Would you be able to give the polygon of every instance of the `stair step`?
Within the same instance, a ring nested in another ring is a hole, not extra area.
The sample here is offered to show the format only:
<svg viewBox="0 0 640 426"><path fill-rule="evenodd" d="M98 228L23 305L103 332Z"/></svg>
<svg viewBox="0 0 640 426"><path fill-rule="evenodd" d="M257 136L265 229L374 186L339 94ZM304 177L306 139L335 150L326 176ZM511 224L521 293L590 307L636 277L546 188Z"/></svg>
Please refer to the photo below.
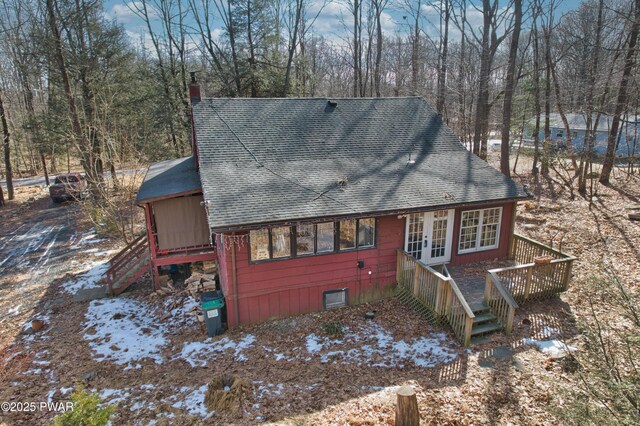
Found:
<svg viewBox="0 0 640 426"><path fill-rule="evenodd" d="M473 320L473 325L475 326L484 323L497 320L497 316L489 312L485 313L483 313L479 315L478 316L477 314Z"/></svg>
<svg viewBox="0 0 640 426"><path fill-rule="evenodd" d="M485 312L489 312L491 308L482 302L476 302L478 303L473 303L469 306L472 311L474 315L481 314Z"/></svg>
<svg viewBox="0 0 640 426"><path fill-rule="evenodd" d="M471 335L474 336L480 335L488 333L495 331L499 331L503 328L496 322L488 322L490 323L486 323L476 326L474 325L471 332Z"/></svg>

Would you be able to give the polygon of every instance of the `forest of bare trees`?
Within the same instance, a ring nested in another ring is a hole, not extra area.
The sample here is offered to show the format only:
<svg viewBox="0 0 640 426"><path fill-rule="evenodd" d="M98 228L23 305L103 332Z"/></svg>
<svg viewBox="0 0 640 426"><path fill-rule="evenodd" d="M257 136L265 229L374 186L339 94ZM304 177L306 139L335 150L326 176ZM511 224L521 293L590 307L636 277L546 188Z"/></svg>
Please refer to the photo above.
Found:
<svg viewBox="0 0 640 426"><path fill-rule="evenodd" d="M638 96L637 41L640 30L640 0L586 0L569 10L557 0L481 0L141 0L124 4L146 29L138 40L127 35L127 29L110 17L102 1L70 0L4 0L0 9L0 105L4 159L0 172L7 180L6 197L13 198L12 177L63 172L78 159L98 198L103 174L135 159L142 163L189 154L189 124L188 75L195 70L207 96L248 97L344 97L424 96L474 154L486 159L488 139L502 139L501 172L510 174L509 157L522 139L532 140L533 172L546 175L555 164L549 114L558 112L567 128L562 141L572 165L562 180L582 194L591 194L598 183L608 184L624 122L635 122L640 101ZM602 173L594 173L594 141L600 116L613 116ZM587 128L584 145L574 150L566 114L584 114ZM327 32L327 17L334 17Z"/></svg>

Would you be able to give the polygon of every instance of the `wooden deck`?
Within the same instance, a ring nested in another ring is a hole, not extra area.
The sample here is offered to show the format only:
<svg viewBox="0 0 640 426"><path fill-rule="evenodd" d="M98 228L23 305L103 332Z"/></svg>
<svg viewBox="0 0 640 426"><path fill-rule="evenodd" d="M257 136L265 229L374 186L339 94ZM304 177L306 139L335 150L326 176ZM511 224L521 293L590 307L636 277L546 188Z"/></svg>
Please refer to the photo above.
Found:
<svg viewBox="0 0 640 426"><path fill-rule="evenodd" d="M518 303L549 297L566 290L571 276L572 265L575 258L531 239L515 234L509 249L509 258L501 261L490 261L451 267L442 265L428 266L417 260L403 250L398 250L397 277L399 294L403 300L425 312L438 323L447 322L464 345L469 346L472 336L502 328L507 335L511 332ZM499 325L492 326L494 320ZM492 324L487 323L489 317Z"/></svg>
<svg viewBox="0 0 640 426"><path fill-rule="evenodd" d="M512 260L499 260L497 261L486 261L456 266L447 266L450 275L455 281L470 307L476 309L483 304L487 270L515 266L516 262Z"/></svg>

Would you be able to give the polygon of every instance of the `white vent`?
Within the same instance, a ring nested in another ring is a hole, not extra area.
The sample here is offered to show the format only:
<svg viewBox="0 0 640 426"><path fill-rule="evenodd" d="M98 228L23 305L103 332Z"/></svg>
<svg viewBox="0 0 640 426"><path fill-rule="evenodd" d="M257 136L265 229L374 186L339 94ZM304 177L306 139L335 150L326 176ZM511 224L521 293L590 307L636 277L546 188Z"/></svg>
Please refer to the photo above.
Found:
<svg viewBox="0 0 640 426"><path fill-rule="evenodd" d="M348 302L348 291L347 287L342 289L331 290L323 292L323 303L324 309L331 309L340 307L347 306Z"/></svg>

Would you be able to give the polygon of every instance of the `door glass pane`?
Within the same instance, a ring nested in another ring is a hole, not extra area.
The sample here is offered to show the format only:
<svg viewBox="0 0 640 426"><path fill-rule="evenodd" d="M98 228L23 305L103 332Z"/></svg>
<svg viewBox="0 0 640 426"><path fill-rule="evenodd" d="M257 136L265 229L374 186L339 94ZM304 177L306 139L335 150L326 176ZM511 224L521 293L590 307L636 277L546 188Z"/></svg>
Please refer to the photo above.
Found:
<svg viewBox="0 0 640 426"><path fill-rule="evenodd" d="M275 227L271 229L272 235L272 258L276 258L289 257L291 254L291 247L290 236L291 232L290 227Z"/></svg>
<svg viewBox="0 0 640 426"><path fill-rule="evenodd" d="M406 251L416 259L421 259L422 253L422 244L424 225L424 214L420 213L418 214L412 214L408 216L407 244Z"/></svg>
<svg viewBox="0 0 640 426"><path fill-rule="evenodd" d="M251 260L258 260L269 259L269 250L268 229L264 229L254 230L250 231L251 258Z"/></svg>
<svg viewBox="0 0 640 426"><path fill-rule="evenodd" d="M375 218L368 218L366 219L360 219L358 222L358 247L370 247L374 246L375 240Z"/></svg>
<svg viewBox="0 0 640 426"><path fill-rule="evenodd" d="M303 225L298 225L296 228L296 249L298 255L306 255L314 253L314 224L305 224Z"/></svg>
<svg viewBox="0 0 640 426"><path fill-rule="evenodd" d="M350 249L355 248L356 244L356 219L346 220L340 221L339 230L340 250Z"/></svg>
<svg viewBox="0 0 640 426"><path fill-rule="evenodd" d="M432 237L431 258L439 258L445 256L446 250L447 235L448 211L439 211L434 213L434 217L432 231Z"/></svg>
<svg viewBox="0 0 640 426"><path fill-rule="evenodd" d="M334 222L328 222L326 223L321 223L317 224L317 253L334 252Z"/></svg>

